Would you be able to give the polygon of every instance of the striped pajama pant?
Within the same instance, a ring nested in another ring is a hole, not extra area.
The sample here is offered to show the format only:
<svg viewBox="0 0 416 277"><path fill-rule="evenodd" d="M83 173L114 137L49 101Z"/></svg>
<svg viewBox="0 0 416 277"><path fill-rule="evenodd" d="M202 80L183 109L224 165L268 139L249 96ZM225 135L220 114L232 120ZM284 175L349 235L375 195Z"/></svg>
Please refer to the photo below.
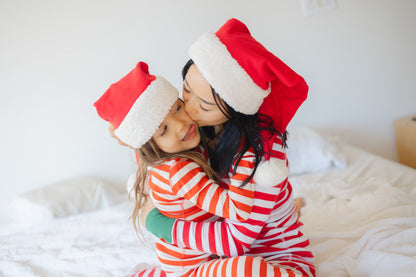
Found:
<svg viewBox="0 0 416 277"><path fill-rule="evenodd" d="M181 249L174 245L169 244L161 240L156 243L157 255L165 270L158 267L139 271L127 277L156 277L179 276L202 277L214 277L218 276L231 277L249 276L258 277L296 277L305 275L294 272L290 269L275 267L259 256L240 256L229 258L220 258L211 254L201 252L197 250L187 249ZM182 267L182 271L177 269Z"/></svg>
<svg viewBox="0 0 416 277"><path fill-rule="evenodd" d="M182 275L171 275L165 272L159 267L154 267L156 268L140 271L128 277L156 277L179 276L202 277L242 277L246 276L261 277L291 277L304 276L301 274L295 273L289 269L277 268L264 261L262 257L242 256L237 256L239 257L213 259L205 262L198 267Z"/></svg>

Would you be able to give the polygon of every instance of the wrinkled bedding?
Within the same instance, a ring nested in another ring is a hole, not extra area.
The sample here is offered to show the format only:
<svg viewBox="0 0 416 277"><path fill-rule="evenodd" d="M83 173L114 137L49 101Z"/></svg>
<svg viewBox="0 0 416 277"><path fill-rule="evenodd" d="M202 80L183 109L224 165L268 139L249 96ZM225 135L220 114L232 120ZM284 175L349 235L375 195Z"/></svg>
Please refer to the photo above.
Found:
<svg viewBox="0 0 416 277"><path fill-rule="evenodd" d="M348 167L344 169L335 169L324 172L294 177L291 180L296 195L304 198L305 205L301 211L301 219L304 224L303 232L310 238L313 252L316 257L317 272L319 276L416 276L416 170L364 152L353 147L344 145L340 150L347 154Z"/></svg>
<svg viewBox="0 0 416 277"><path fill-rule="evenodd" d="M123 276L139 263L156 264L157 260L152 243L153 239L149 234L144 232L146 243L141 242L136 235L129 220L132 207L131 203L126 202L110 208L56 220L39 226L25 227L13 225L4 226L0 232L0 276L14 276L25 277L40 276L44 277L69 276Z"/></svg>
<svg viewBox="0 0 416 277"><path fill-rule="evenodd" d="M347 145L342 145L339 150L346 154L348 167L315 173L298 175L291 178L295 196L303 197L305 205L301 211L301 219L304 224L303 231L310 238L312 251L316 255L317 276L416 276L416 170L398 164ZM137 267L158 263L152 245L153 237L144 231L145 243L138 239L129 220L132 204L127 201L109 208L59 219L41 225L29 226L10 224L0 226L0 276L14 276L25 277L42 276L46 277L65 276L123 276Z"/></svg>

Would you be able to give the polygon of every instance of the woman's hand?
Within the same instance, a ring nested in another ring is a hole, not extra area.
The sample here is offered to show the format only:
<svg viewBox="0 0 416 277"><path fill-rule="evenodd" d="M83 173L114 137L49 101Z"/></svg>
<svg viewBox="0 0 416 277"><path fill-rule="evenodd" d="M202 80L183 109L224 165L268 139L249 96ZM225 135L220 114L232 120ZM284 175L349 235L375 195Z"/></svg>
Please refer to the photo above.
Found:
<svg viewBox="0 0 416 277"><path fill-rule="evenodd" d="M141 207L140 212L140 221L143 226L146 227L145 224L147 216L152 209L156 208L153 202L149 197L145 204Z"/></svg>

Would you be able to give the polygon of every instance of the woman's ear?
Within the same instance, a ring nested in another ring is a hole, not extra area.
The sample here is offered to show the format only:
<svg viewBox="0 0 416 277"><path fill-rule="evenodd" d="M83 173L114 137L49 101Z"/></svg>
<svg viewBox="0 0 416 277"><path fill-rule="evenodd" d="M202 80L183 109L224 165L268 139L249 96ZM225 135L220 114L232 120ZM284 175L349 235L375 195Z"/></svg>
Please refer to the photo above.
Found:
<svg viewBox="0 0 416 277"><path fill-rule="evenodd" d="M109 124L109 131L111 136L117 140L120 145L128 147L134 149L134 148L129 145L126 144L119 139L114 133L114 128L112 124Z"/></svg>

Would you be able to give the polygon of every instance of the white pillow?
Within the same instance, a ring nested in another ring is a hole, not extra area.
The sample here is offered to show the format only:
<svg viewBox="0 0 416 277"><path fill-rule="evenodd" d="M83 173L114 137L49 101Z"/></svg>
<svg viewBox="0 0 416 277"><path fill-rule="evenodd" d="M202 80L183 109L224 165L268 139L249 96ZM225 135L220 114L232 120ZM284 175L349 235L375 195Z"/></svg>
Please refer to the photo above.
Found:
<svg viewBox="0 0 416 277"><path fill-rule="evenodd" d="M317 172L333 168L346 167L346 157L341 153L337 152L337 147L311 129L304 127L299 127L288 130L289 135L287 142L288 147L287 151L287 155L290 167L289 176L294 175Z"/></svg>
<svg viewBox="0 0 416 277"><path fill-rule="evenodd" d="M23 193L14 199L9 207L10 215L14 221L23 224L31 225L48 221L58 218L96 210L108 207L126 200L127 196L113 183L100 179L88 177L79 177L56 183L37 189Z"/></svg>

